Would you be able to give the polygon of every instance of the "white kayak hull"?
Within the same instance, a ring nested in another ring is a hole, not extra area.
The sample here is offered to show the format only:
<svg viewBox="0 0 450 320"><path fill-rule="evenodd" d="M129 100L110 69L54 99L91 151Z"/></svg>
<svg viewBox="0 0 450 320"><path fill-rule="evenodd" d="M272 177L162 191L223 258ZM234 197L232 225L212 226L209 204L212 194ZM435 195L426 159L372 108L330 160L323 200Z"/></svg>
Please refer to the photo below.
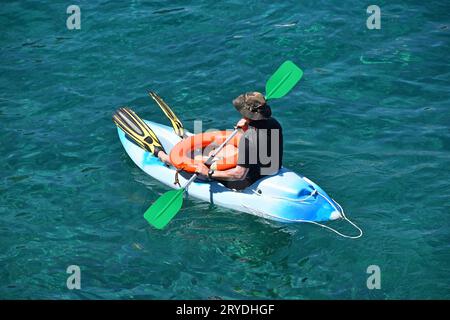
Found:
<svg viewBox="0 0 450 320"><path fill-rule="evenodd" d="M216 205L273 220L283 222L314 222L333 220L341 218L342 208L333 200L317 185L308 179L286 168L282 168L276 175L268 176L259 180L244 190L236 191L227 188L217 181L202 181L198 179L191 184L188 189L188 195L193 197ZM176 171L174 167L168 167L158 159L129 140L122 130L118 128L119 137L127 153L137 166L149 175L171 188L180 188L174 184ZM149 121L145 121L156 134L168 153L173 146L181 140L170 127ZM179 175L179 181L182 186L187 182L188 176Z"/></svg>

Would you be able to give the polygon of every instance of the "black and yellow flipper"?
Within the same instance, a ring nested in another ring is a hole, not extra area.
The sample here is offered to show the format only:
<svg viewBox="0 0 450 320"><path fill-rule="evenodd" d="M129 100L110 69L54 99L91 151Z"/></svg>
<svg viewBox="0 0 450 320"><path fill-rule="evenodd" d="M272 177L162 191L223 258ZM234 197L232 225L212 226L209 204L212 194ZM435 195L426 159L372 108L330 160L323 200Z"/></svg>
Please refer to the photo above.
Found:
<svg viewBox="0 0 450 320"><path fill-rule="evenodd" d="M185 131L182 123L171 109L164 101L161 97L160 97L154 92L150 91L149 94L155 101L169 119L171 122L174 131L179 137L184 138L185 136Z"/></svg>
<svg viewBox="0 0 450 320"><path fill-rule="evenodd" d="M148 151L157 156L159 151L165 151L161 143L154 132L153 132L149 126L130 109L125 107L117 110L113 116L113 120L118 127L134 142L143 149Z"/></svg>

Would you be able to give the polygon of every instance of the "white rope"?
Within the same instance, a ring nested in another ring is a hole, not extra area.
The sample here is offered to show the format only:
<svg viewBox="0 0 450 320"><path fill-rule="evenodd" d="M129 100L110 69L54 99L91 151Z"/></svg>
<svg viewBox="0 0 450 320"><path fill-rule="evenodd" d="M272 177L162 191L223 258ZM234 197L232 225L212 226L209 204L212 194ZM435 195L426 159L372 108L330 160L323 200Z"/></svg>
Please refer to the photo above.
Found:
<svg viewBox="0 0 450 320"><path fill-rule="evenodd" d="M245 205L241 205L257 215L262 216L268 216L280 220L291 222L304 222L313 224L329 230L345 238L354 239L360 238L363 234L362 229L349 219L347 217L344 212L343 208L337 202L332 200L339 206L340 210L338 210L334 204L326 197L321 193L314 189L315 190L310 194L313 195L314 191L321 196L332 206L335 210L340 212L342 219L347 221L355 228L359 231L359 235L353 236L347 235L340 232L333 228L315 221L298 219L290 219L272 215L265 213L260 212L256 210ZM295 201L296 200L288 199L287 200Z"/></svg>
<svg viewBox="0 0 450 320"><path fill-rule="evenodd" d="M326 197L321 193L317 191L317 193L321 196L333 207L342 214L342 219L347 221L348 222L355 228L358 230L359 234L355 236L351 236L343 234L335 229L325 225L312 221L311 222L328 229L345 238L353 239L357 239L361 237L363 233L362 229L353 222L346 216L344 211L341 205L333 199L333 202L337 204L338 205L340 210L337 210L336 206Z"/></svg>
<svg viewBox="0 0 450 320"><path fill-rule="evenodd" d="M317 192L318 191L314 189L314 191L310 194L304 198L302 199L293 199L285 197L273 196L268 196L275 199L287 200L288 201L294 202L298 202L300 203L305 202L310 198L314 196ZM255 194L259 196L261 196L263 195L259 193L253 189L251 191ZM312 204L311 201L310 203L306 203L308 204Z"/></svg>

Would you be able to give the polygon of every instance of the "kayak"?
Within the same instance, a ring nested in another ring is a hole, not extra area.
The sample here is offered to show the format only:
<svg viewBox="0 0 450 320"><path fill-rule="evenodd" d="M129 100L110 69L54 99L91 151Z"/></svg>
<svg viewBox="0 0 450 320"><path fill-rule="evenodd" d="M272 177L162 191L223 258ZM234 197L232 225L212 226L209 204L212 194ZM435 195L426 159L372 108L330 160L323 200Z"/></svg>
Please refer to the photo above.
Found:
<svg viewBox="0 0 450 320"><path fill-rule="evenodd" d="M208 181L197 179L188 187L187 194L195 198L226 208L281 222L316 222L334 220L341 218L345 215L341 206L330 197L316 184L307 178L283 167L277 174L263 177L245 189L236 191L228 188L218 181ZM169 187L177 189L188 181L192 174L184 173L178 175L179 185L175 184L176 168L166 165L151 153L143 149L131 141L120 128L117 128L119 137L127 153L134 163L147 174ZM171 127L150 121L144 120L146 124L150 127L159 139L168 154L181 139ZM193 134L186 131L186 137Z"/></svg>

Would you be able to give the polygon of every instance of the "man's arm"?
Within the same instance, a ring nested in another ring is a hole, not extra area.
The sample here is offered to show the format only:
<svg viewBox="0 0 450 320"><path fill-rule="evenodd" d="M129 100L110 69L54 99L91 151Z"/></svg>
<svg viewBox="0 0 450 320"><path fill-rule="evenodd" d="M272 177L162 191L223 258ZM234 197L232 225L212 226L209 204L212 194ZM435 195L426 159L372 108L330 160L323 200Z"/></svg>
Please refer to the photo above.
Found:
<svg viewBox="0 0 450 320"><path fill-rule="evenodd" d="M221 180L229 181L230 180L240 180L244 178L247 174L249 168L239 165L235 167L227 170L219 171L221 170L215 170L211 177L220 181ZM243 152L248 149L248 143L245 143L246 138L241 138L238 148L240 152L239 157L241 157L247 153ZM209 168L205 166L203 162L197 165L196 173L206 176L208 175ZM240 119L235 127L241 128L245 131L248 126L249 120L245 118ZM239 162L239 158L238 157L238 164L243 162Z"/></svg>
<svg viewBox="0 0 450 320"><path fill-rule="evenodd" d="M248 169L248 168L239 165L235 167L227 170L219 171L221 170L214 171L213 175L212 173L212 178L220 181L221 180L229 181L232 180L239 180L243 179L247 175ZM208 176L208 174L209 168L207 167L202 163L198 163L196 173L206 176Z"/></svg>
<svg viewBox="0 0 450 320"><path fill-rule="evenodd" d="M211 177L218 180L223 180L227 181L232 180L240 180L244 179L247 174L248 170L248 168L239 165L235 167L227 170L219 171L220 170L214 171L214 172Z"/></svg>

